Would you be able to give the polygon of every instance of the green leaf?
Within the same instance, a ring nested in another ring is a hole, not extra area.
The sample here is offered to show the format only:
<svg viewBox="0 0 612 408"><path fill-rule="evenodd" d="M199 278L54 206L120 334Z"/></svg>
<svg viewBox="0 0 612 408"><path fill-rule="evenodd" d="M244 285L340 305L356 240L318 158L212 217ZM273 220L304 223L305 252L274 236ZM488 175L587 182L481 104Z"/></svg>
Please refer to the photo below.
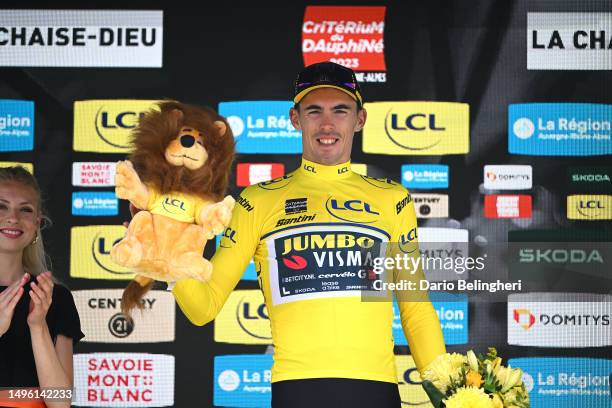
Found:
<svg viewBox="0 0 612 408"><path fill-rule="evenodd" d="M443 400L445 399L445 395L439 390L429 381L425 380L422 385L428 396L432 404L436 408L444 408Z"/></svg>

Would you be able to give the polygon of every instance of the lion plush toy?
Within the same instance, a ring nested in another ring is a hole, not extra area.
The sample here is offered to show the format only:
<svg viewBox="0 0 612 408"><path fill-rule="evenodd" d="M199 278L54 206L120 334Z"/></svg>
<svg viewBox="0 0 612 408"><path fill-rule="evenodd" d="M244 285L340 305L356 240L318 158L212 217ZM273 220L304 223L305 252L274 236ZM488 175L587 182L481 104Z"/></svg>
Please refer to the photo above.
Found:
<svg viewBox="0 0 612 408"><path fill-rule="evenodd" d="M128 161L121 161L117 164L116 177L116 194L118 198L129 200L134 207L143 211L137 212L130 223L125 237L111 248L111 258L116 264L132 269L137 275L124 291L122 299L122 312L128 316L134 307L142 308L141 299L150 288L154 280L169 282L188 277L203 281L209 280L212 272L212 264L202 256L206 241L222 231L229 223L235 200L230 196L223 198L227 187L231 164L234 158L235 142L230 128L225 120L211 109L189 105L174 101L159 102L159 110L151 110L144 115L133 132L131 141L133 149Z"/></svg>

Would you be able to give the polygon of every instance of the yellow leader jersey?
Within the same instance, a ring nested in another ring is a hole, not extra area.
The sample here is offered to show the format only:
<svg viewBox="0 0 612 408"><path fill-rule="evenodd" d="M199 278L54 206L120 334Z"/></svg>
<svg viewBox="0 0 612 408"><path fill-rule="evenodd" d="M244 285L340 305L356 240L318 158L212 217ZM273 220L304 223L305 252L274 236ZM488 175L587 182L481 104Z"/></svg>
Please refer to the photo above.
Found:
<svg viewBox="0 0 612 408"><path fill-rule="evenodd" d="M230 225L212 259L213 271L211 281L204 283L190 279L178 281L173 290L177 302L191 322L200 326L214 319L239 281L250 259L254 258L270 321L274 348L274 364L272 370L272 382L296 379L334 377L397 382L392 332L393 310L391 301L362 301L362 291L371 289L376 276L364 266L369 251L378 251L381 242L416 242L416 216L408 190L393 181L358 175L351 171L349 162L333 166L326 166L303 159L299 169L282 177L245 188L237 200ZM440 323L432 305L426 296L423 302L399 302L402 324L417 367L420 371L445 349Z"/></svg>

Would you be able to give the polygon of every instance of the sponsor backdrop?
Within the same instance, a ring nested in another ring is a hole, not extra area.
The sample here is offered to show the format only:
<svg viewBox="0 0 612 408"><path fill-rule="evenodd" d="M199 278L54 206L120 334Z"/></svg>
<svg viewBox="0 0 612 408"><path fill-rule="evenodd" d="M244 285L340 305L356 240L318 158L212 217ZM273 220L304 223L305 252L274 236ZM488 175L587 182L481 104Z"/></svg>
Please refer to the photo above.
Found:
<svg viewBox="0 0 612 408"><path fill-rule="evenodd" d="M110 261L109 248L126 233L121 223L129 218L128 205L114 196L115 165L129 153L128 135L142 113L164 97L213 107L227 117L236 139L238 155L231 177L230 194L236 196L246 186L286 175L299 165L302 134L291 126L288 113L294 76L304 65L328 59L355 69L365 96L368 121L353 143L353 170L368 176L390 178L409 188L417 211L419 239L427 252L465 256L474 249L493 254L500 245L511 245L508 264L497 272L550 285L488 301L471 293L441 292L431 296L450 352L495 346L511 365L523 368L534 407L609 407L612 346L609 249L612 214L612 10L608 1L551 0L544 2L513 1L431 2L340 1L275 3L274 10L255 4L206 4L200 14L159 2L86 5L63 3L48 11L44 2L4 2L0 10L0 165L22 164L39 179L53 225L43 233L56 277L72 289L86 336L75 350L76 406L183 407L192 406L269 407L273 348L269 320L252 261L214 323L199 328L187 322L163 283L144 298L144 310L130 323L120 312L121 291L133 274ZM395 309L393 329L399 386L405 406L429 407ZM479 278L475 271L461 275L432 266L424 271L432 281ZM220 237L207 243L205 256L210 258L219 244ZM226 230L223 235L232 241L234 232ZM401 240L417 237L414 230Z"/></svg>

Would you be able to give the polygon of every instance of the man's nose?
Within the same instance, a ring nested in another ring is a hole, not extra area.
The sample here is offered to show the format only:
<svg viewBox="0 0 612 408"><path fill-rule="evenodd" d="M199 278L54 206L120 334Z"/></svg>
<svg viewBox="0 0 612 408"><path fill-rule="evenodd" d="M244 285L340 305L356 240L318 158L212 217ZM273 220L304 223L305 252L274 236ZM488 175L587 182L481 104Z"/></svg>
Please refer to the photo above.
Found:
<svg viewBox="0 0 612 408"><path fill-rule="evenodd" d="M194 145L195 141L195 137L191 135L182 135L180 138L180 142L183 147L188 148Z"/></svg>
<svg viewBox="0 0 612 408"><path fill-rule="evenodd" d="M321 123L321 127L325 129L329 129L334 127L334 125L331 114L323 114L322 117Z"/></svg>

